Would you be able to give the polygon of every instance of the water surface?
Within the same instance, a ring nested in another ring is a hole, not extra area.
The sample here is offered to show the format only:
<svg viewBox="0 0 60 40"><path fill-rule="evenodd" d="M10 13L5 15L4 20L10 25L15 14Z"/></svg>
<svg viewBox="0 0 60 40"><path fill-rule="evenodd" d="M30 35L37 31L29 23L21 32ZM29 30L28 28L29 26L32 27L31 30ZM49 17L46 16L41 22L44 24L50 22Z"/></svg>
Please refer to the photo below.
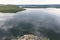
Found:
<svg viewBox="0 0 60 40"><path fill-rule="evenodd" d="M54 32L57 33L57 34L60 33L60 9L56 9L56 8L25 8L26 10L25 11L21 11L16 13L0 13L0 29L4 29L4 31L7 31L6 34L9 32L8 36L9 34L12 35L12 33L8 29L15 28L16 27L17 30L21 31L20 33L22 32L24 32L24 29L29 31L28 32L33 32L33 30L31 31L31 29L35 29L34 31L35 31L35 33L40 34L40 32L37 31L41 29L42 30L40 27L44 27L45 29L50 29L50 30L53 30ZM26 24L28 26L30 25L31 26L31 25L34 25L34 28L31 27L26 27ZM23 25L21 26L21 24L20 23L22 22ZM31 24L29 24L30 22ZM25 25L25 26L22 26ZM23 28L21 29L21 28ZM27 29L27 28L29 28ZM27 23L28 22L28 23ZM25 29L26 28L26 29ZM29 30L30 29L30 30ZM25 31L26 32L26 31ZM50 32L50 31L49 32ZM21 35L21 34L20 34ZM10 37L10 36L9 36ZM54 36L53 36L54 37ZM56 36L55 37L56 37ZM58 36L57 36L58 37ZM54 39L55 39L55 38Z"/></svg>

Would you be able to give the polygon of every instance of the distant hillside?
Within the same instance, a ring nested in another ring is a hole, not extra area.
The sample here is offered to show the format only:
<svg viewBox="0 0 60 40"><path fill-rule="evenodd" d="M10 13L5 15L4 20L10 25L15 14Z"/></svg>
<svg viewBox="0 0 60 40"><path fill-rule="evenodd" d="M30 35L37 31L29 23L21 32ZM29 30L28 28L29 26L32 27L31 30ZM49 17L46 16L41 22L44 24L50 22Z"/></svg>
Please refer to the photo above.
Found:
<svg viewBox="0 0 60 40"><path fill-rule="evenodd" d="M23 8L60 8L60 4L52 4L48 5L17 5Z"/></svg>

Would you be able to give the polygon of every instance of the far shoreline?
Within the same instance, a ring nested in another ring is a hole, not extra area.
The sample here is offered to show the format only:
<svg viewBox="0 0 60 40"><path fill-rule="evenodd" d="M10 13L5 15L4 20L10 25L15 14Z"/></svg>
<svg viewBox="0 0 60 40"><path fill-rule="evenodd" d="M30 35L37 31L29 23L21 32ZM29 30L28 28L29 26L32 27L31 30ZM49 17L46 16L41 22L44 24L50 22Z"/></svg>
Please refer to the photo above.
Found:
<svg viewBox="0 0 60 40"><path fill-rule="evenodd" d="M20 11L24 11L25 9L18 7L20 6L12 5L0 5L0 12L3 13L15 13Z"/></svg>

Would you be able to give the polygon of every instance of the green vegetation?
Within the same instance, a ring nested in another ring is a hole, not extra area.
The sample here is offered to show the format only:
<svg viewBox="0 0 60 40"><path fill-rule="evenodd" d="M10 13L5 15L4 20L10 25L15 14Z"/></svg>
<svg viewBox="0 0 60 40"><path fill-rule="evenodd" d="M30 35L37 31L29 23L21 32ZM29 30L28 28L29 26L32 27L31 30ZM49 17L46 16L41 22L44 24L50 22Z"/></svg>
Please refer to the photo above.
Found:
<svg viewBox="0 0 60 40"><path fill-rule="evenodd" d="M7 13L15 13L19 11L26 10L18 7L19 6L13 5L0 5L0 12Z"/></svg>

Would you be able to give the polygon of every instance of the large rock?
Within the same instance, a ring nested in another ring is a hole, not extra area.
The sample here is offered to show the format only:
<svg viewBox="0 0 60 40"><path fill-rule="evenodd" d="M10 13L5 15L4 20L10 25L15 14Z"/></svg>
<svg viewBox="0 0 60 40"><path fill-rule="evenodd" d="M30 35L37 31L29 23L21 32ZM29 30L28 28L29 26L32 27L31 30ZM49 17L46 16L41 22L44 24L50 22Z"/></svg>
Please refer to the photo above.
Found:
<svg viewBox="0 0 60 40"><path fill-rule="evenodd" d="M30 35L25 35L21 37L18 38L18 40L39 40L41 39L37 36L29 34Z"/></svg>

